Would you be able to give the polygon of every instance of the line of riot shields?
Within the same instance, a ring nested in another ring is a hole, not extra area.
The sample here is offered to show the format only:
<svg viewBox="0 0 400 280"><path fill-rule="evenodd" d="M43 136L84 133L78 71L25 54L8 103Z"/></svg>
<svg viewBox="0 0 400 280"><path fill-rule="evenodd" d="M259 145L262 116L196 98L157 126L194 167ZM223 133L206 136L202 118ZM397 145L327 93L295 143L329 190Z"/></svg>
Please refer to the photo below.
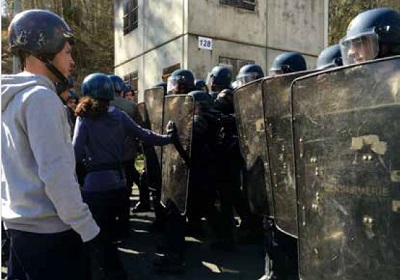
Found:
<svg viewBox="0 0 400 280"><path fill-rule="evenodd" d="M160 87L145 90L144 95L144 102L138 104L144 123L148 128L157 133L166 134L166 126L168 121L173 121L176 125L179 136L179 140L180 150L173 145L169 145L161 147L143 147L143 151L145 159L145 168L148 175L150 188L153 189L161 188L161 204L166 205L172 201L183 216L186 212L190 168L184 158L190 158L194 110L194 101L192 96L184 95L172 95L164 96L164 89Z"/></svg>
<svg viewBox="0 0 400 280"><path fill-rule="evenodd" d="M393 280L400 278L400 139L400 55L389 58L330 69L321 72L309 71L262 78L238 88L234 94L235 111L242 155L246 163L246 172L243 182L246 186L252 212L273 218L278 230L297 239L299 277L304 280L341 279L355 280L379 278Z"/></svg>

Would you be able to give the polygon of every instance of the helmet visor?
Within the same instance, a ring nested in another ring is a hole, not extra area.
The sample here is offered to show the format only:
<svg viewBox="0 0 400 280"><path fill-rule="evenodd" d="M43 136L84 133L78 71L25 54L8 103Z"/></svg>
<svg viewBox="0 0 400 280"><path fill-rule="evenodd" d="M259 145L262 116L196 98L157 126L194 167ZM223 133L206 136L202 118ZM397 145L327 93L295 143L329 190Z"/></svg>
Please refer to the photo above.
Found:
<svg viewBox="0 0 400 280"><path fill-rule="evenodd" d="M339 41L343 62L344 65L348 65L356 63L359 63L374 59L378 56L379 50L379 43L377 34L372 31L370 32L362 33L357 36L347 38L346 36Z"/></svg>
<svg viewBox="0 0 400 280"><path fill-rule="evenodd" d="M210 91L212 89L212 85L214 80L214 76L210 71L207 76L206 83L207 86Z"/></svg>
<svg viewBox="0 0 400 280"><path fill-rule="evenodd" d="M271 69L273 70L269 70L269 76L275 76L284 74L284 71L281 69Z"/></svg>
<svg viewBox="0 0 400 280"><path fill-rule="evenodd" d="M167 92L168 94L172 94L178 91L178 81L177 79L173 77L169 77L168 79L167 86Z"/></svg>
<svg viewBox="0 0 400 280"><path fill-rule="evenodd" d="M246 84L251 82L257 79L257 77L258 73L254 72L250 73L248 73L238 76L236 81L237 83L237 87L239 87Z"/></svg>

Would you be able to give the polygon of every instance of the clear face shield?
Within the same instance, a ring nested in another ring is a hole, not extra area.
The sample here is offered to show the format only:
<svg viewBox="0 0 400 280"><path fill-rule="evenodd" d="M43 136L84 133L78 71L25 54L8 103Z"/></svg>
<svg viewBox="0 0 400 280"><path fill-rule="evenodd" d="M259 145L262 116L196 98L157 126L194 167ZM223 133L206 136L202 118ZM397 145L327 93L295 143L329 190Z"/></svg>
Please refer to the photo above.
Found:
<svg viewBox="0 0 400 280"><path fill-rule="evenodd" d="M275 76L284 74L284 71L280 69L275 69L277 70L270 70L269 72L269 76Z"/></svg>
<svg viewBox="0 0 400 280"><path fill-rule="evenodd" d="M347 37L342 38L339 43L342 55L343 65L347 65L364 62L366 61L375 59L378 55L379 51L379 44L378 35L373 31L369 32L361 33L360 35L347 38Z"/></svg>
<svg viewBox="0 0 400 280"><path fill-rule="evenodd" d="M168 79L167 86L167 93L170 94L174 94L178 91L179 87L178 79L179 81L179 79L173 77L169 77Z"/></svg>
<svg viewBox="0 0 400 280"><path fill-rule="evenodd" d="M258 73L254 73L256 72L252 73L247 73L243 75L237 77L236 82L236 86L239 87L251 82L257 79L257 77Z"/></svg>
<svg viewBox="0 0 400 280"><path fill-rule="evenodd" d="M214 78L215 78L214 76L210 71L207 76L206 83L207 86L210 92L211 91L212 93L213 89L212 91L212 86L214 82Z"/></svg>
<svg viewBox="0 0 400 280"><path fill-rule="evenodd" d="M270 69L269 72L269 76L273 76L282 75L288 73L294 72L294 71L290 65L289 65L283 64L280 69L274 68L276 69Z"/></svg>

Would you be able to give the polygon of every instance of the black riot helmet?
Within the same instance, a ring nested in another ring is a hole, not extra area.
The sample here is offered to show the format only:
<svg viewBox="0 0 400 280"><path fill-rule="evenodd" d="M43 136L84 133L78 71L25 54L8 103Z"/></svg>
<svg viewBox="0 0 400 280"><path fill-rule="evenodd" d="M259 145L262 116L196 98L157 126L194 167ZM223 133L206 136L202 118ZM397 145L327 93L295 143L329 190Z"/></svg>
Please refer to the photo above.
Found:
<svg viewBox="0 0 400 280"><path fill-rule="evenodd" d="M209 91L208 87L206 83L207 82L201 79L196 79L195 81L195 85L196 89L201 90L199 91L204 91L208 93Z"/></svg>
<svg viewBox="0 0 400 280"><path fill-rule="evenodd" d="M101 73L94 73L87 76L83 81L81 87L81 91L83 96L89 96L95 99L108 101L114 99L114 85L110 77L105 74Z"/></svg>
<svg viewBox="0 0 400 280"><path fill-rule="evenodd" d="M8 39L11 52L20 58L22 63L24 63L27 56L32 55L44 62L47 68L54 74L57 79L59 84L64 85L66 89L68 85L68 79L56 68L52 62L56 54L62 50L67 42L74 44L74 38L72 30L69 26L61 17L54 13L47 10L33 9L35 10L27 10L17 14L11 22L8 28Z"/></svg>
<svg viewBox="0 0 400 280"><path fill-rule="evenodd" d="M120 76L116 75L112 74L114 75L109 75L109 77L111 80L114 86L115 93L117 96L121 96L123 94L126 87L126 85L123 80Z"/></svg>
<svg viewBox="0 0 400 280"><path fill-rule="evenodd" d="M356 16L350 23L348 27L346 36L340 40L340 46L342 54L343 62L346 65L370 60L400 54L400 12L387 8L378 8L363 12Z"/></svg>
<svg viewBox="0 0 400 280"><path fill-rule="evenodd" d="M206 82L209 89L213 92L219 92L223 90L224 89L230 89L232 80L232 69L226 66L215 66L212 70L208 75L207 82Z"/></svg>
<svg viewBox="0 0 400 280"><path fill-rule="evenodd" d="M160 82L156 83L154 86L153 84L153 88L158 87L162 87L164 91L164 95L168 94L167 93L167 82Z"/></svg>
<svg viewBox="0 0 400 280"><path fill-rule="evenodd" d="M195 86L194 83L194 77L193 73L189 70L185 69L179 69L174 71L168 79L167 90L167 94L186 94L193 90Z"/></svg>
<svg viewBox="0 0 400 280"><path fill-rule="evenodd" d="M336 45L329 46L323 50L317 58L316 67L317 70L321 70L333 67L335 67L343 65L342 60L342 58L339 44L334 44Z"/></svg>
<svg viewBox="0 0 400 280"><path fill-rule="evenodd" d="M205 112L209 110L212 106L212 99L210 95L207 92L199 90L193 90L195 91L191 91L188 95L192 96L194 100L194 102L200 112Z"/></svg>
<svg viewBox="0 0 400 280"><path fill-rule="evenodd" d="M269 75L277 75L295 72L302 71L306 70L307 68L306 62L304 58L300 53L294 52L288 52L278 55L274 60L272 66L269 71Z"/></svg>
<svg viewBox="0 0 400 280"><path fill-rule="evenodd" d="M261 78L264 77L264 73L260 65L254 64L249 64L241 67L238 74L236 78L236 83L235 87L239 87L246 84L250 82Z"/></svg>

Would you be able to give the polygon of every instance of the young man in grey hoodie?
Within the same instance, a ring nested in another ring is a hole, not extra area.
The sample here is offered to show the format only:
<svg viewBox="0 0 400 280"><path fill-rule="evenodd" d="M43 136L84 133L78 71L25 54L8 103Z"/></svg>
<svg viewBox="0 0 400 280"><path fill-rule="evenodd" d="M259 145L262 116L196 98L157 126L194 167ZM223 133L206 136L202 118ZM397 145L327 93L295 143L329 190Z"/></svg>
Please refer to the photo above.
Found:
<svg viewBox="0 0 400 280"><path fill-rule="evenodd" d="M9 233L11 246L8 274L8 279L88 279L88 269L83 248L83 242L93 245L100 230L92 217L87 205L83 203L75 173L75 160L66 112L54 85L54 81L66 85L74 65L71 55L72 31L62 18L52 12L44 10L27 10L16 15L9 26L9 40L11 51L20 58L24 71L15 75L2 75L1 80L2 131L1 144L1 175L2 219Z"/></svg>

